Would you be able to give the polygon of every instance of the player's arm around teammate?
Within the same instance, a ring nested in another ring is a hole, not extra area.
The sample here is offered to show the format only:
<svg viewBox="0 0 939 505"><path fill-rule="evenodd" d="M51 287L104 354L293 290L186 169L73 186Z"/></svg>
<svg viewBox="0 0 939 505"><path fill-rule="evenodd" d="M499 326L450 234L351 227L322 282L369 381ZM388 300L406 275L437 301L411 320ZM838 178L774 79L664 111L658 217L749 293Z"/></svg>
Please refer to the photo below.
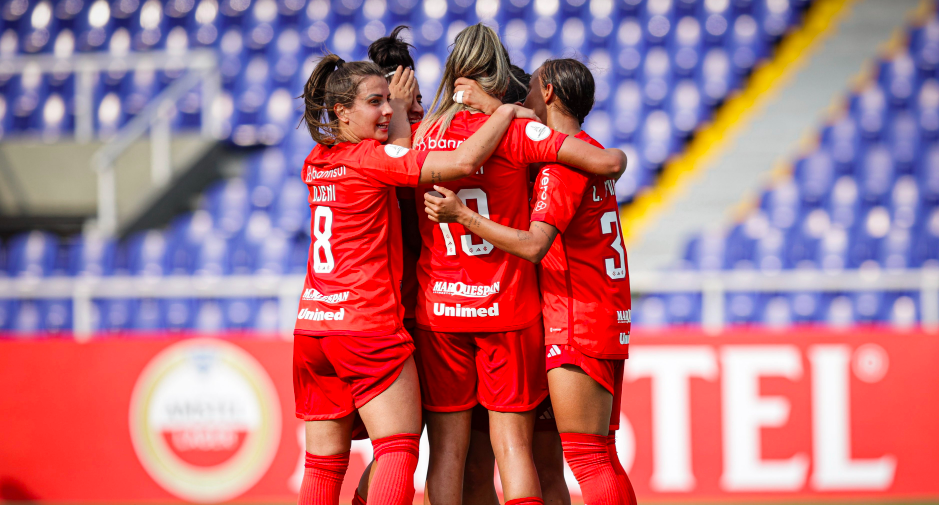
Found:
<svg viewBox="0 0 939 505"><path fill-rule="evenodd" d="M619 230L618 210L611 181L582 174L560 165L543 166L536 181L530 230L518 230L495 223L467 208L454 194L441 187L444 198L425 195L427 215L435 222L456 222L505 251L542 264L542 291L544 303L549 391L565 455L583 490L586 503L612 505L635 501L631 486L616 456L611 434L618 426L623 360L628 355L629 317L629 292L625 253ZM576 60L550 60L533 75L531 89L526 103L553 129L593 141L579 128L593 104L594 82L588 69ZM560 232L563 248L554 242Z"/></svg>
<svg viewBox="0 0 939 505"><path fill-rule="evenodd" d="M305 121L317 145L307 158L302 175L310 192L312 244L294 339L294 380L297 415L306 421L306 467L299 502L335 504L348 461L354 417L356 411L367 428L375 450L376 467L370 503L403 504L413 499L413 474L416 467L421 426L420 396L411 337L402 329L400 295L392 280L399 278L400 252L387 245L400 239L397 206L393 204L394 186L415 186L420 182L452 180L472 173L491 153L516 116L516 107L501 108L479 131L453 152L417 153L404 147L380 144L388 140L388 125L393 113L388 101L390 90L381 70L371 62L345 62L335 55L327 55L317 64L304 89ZM406 84L410 75L409 68L400 74Z"/></svg>

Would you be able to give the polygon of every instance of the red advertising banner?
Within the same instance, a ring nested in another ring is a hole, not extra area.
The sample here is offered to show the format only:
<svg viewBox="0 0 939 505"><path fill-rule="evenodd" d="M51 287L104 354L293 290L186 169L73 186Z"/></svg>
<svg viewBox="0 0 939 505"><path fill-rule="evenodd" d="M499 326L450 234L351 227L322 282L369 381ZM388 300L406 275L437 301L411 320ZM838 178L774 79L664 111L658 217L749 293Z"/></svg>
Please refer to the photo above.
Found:
<svg viewBox="0 0 939 505"><path fill-rule="evenodd" d="M939 336L916 332L898 333L869 328L839 332L799 327L783 332L741 329L711 337L696 330L637 331L626 368L622 428L617 436L620 455L641 500L686 501L725 499L939 498L939 367ZM135 336L101 338L84 344L60 339L0 342L0 499L109 502L295 502L302 472L303 424L293 416L290 342L276 339L217 336L185 339ZM356 441L342 498L348 500L360 473L372 456L369 442ZM420 490L426 466L426 438L416 481ZM574 495L577 483L569 476Z"/></svg>

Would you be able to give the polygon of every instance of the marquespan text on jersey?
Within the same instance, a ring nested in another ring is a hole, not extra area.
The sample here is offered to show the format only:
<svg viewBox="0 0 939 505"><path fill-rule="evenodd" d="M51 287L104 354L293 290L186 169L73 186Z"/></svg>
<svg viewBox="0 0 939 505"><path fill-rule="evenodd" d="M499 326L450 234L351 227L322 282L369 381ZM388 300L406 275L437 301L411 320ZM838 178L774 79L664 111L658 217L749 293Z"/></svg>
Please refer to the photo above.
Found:
<svg viewBox="0 0 939 505"><path fill-rule="evenodd" d="M318 309L314 311L312 311L306 308L303 308L298 315L297 319L302 319L314 321L321 321L325 320L330 321L332 320L339 321L344 319L344 308L334 312L328 311L323 311Z"/></svg>
<svg viewBox="0 0 939 505"><path fill-rule="evenodd" d="M498 302L489 307L483 307L477 308L460 306L462 304L456 304L453 306L442 303L434 303L434 314L438 316L453 317L486 317L499 315L499 309Z"/></svg>
<svg viewBox="0 0 939 505"><path fill-rule="evenodd" d="M500 282L496 282L490 285L468 285L462 282L457 282L453 283L444 281L436 281L432 293L439 294L479 298L488 296L499 293L500 287Z"/></svg>
<svg viewBox="0 0 939 505"><path fill-rule="evenodd" d="M631 308L626 310L617 310L617 323L631 323Z"/></svg>
<svg viewBox="0 0 939 505"><path fill-rule="evenodd" d="M347 301L349 296L349 291L328 295L324 295L314 288L307 288L303 294L302 299L308 301L315 301L332 304Z"/></svg>

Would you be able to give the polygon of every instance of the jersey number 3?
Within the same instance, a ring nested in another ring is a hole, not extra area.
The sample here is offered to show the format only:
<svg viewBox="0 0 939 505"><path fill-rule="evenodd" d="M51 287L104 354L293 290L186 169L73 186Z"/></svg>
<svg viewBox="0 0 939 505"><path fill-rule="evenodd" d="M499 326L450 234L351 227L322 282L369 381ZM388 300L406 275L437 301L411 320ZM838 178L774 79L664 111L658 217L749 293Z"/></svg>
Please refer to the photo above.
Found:
<svg viewBox="0 0 939 505"><path fill-rule="evenodd" d="M626 274L626 266L625 253L621 237L619 224L617 218L617 211L610 211L605 213L601 217L601 231L604 235L615 233L616 236L610 247L615 250L619 258L619 267L616 266L616 258L605 258L606 273L612 280L625 278Z"/></svg>
<svg viewBox="0 0 939 505"><path fill-rule="evenodd" d="M488 199L486 194L481 188L463 188L456 194L465 204L470 200L475 199L477 202L477 212L482 216L489 219ZM478 244L472 243L472 236L469 234L465 234L460 237L462 249L464 253L470 256L478 256L490 254L494 249L491 243L485 240ZM457 255L454 238L449 228L449 223L439 223L449 257ZM444 197L439 192L433 191L430 193L438 197Z"/></svg>
<svg viewBox="0 0 939 505"><path fill-rule="evenodd" d="M331 237L331 227L333 219L333 215L330 207L318 206L315 211L313 217L313 225L312 227L314 239L311 255L313 258L314 272L319 273L328 273L332 271L334 267L334 261L329 240Z"/></svg>

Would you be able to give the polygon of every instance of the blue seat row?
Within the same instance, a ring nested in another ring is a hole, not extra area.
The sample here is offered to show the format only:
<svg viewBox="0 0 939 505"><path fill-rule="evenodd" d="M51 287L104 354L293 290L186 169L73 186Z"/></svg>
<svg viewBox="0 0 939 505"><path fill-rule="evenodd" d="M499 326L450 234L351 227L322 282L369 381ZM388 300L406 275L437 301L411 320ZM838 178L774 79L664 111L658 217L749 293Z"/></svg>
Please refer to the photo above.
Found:
<svg viewBox="0 0 939 505"><path fill-rule="evenodd" d="M206 332L241 330L257 332L275 332L279 330L279 308L277 300L269 299L236 298L219 300L211 299L128 299L94 300L91 313L91 328L97 332L193 331ZM0 331L10 336L44 334L71 333L73 321L72 301L67 299L37 300L21 299L12 301L0 300Z"/></svg>
<svg viewBox="0 0 939 505"><path fill-rule="evenodd" d="M418 77L424 96L432 96L454 35L467 24L482 20L497 27L514 62L532 71L547 57L576 56L585 59L596 72L597 104L587 126L604 145L622 145L633 153L635 162L620 184L618 194L624 202L651 183L667 158L679 151L693 131L710 118L714 110L772 50L779 38L800 22L809 0L519 0L511 2L448 0L360 0L144 0L6 0L0 18L0 56L47 54L64 60L78 53L107 52L122 59L133 53L159 50L181 55L197 47L218 51L224 92L212 106L227 138L239 145L263 144L276 145L285 142L299 118L297 96L308 76L313 59L324 46L348 60L364 58L368 44L402 22L411 26L416 49ZM34 65L19 74L0 73L0 138L6 135L38 135L51 141L75 129L75 76L69 73L43 73ZM105 138L114 133L184 71L179 68L160 70L117 64L95 75L93 116L96 135ZM203 103L199 91L195 89L178 102L172 126L180 130L197 128Z"/></svg>
<svg viewBox="0 0 939 505"><path fill-rule="evenodd" d="M906 329L916 325L920 320L919 292L898 292L822 293L805 292L786 294L731 293L725 296L723 317L726 325L759 325L782 328L795 324L822 324L834 327L847 327L858 324L871 324L886 325ZM677 293L669 295L644 296L634 301L633 323L645 328L673 325L699 325L702 319L702 299L700 294Z"/></svg>

